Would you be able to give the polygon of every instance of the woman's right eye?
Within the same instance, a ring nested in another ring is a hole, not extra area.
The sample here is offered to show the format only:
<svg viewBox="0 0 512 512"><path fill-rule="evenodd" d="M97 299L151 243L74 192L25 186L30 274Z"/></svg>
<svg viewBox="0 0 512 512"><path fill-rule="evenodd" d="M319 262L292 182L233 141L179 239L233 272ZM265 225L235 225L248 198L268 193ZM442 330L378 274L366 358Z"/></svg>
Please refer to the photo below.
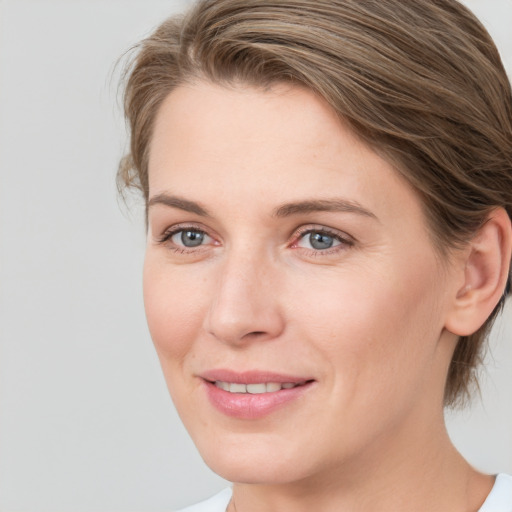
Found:
<svg viewBox="0 0 512 512"><path fill-rule="evenodd" d="M202 228L191 225L175 225L166 229L162 234L155 238L155 242L166 247L167 248L181 253L194 252L201 249L206 248L207 245L217 245L215 239L209 235Z"/></svg>
<svg viewBox="0 0 512 512"><path fill-rule="evenodd" d="M177 247L192 249L212 242L212 238L207 234L205 232L198 229L188 228L176 230L168 234L164 239L171 241L171 243Z"/></svg>

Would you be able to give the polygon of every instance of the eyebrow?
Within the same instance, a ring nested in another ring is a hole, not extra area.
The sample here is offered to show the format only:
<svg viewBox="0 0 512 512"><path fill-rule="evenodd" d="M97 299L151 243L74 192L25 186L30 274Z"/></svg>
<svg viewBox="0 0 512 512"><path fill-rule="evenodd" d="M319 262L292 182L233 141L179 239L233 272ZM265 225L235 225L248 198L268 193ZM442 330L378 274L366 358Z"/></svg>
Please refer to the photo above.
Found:
<svg viewBox="0 0 512 512"><path fill-rule="evenodd" d="M340 212L353 213L379 220L376 215L356 202L339 198L335 198L333 199L309 200L284 204L275 209L272 215L280 218L300 214L318 212Z"/></svg>
<svg viewBox="0 0 512 512"><path fill-rule="evenodd" d="M173 195L169 195L165 193L154 195L148 202L148 209L153 206L159 204L178 209L205 217L210 217L208 210L196 202L192 201Z"/></svg>
<svg viewBox="0 0 512 512"><path fill-rule="evenodd" d="M272 214L273 217L281 218L301 214L317 212L340 212L353 213L372 218L378 220L376 215L356 202L339 198L332 199L308 200L283 204L275 209ZM163 192L152 197L148 203L148 209L152 206L159 204L170 207L175 208L204 217L212 217L207 209L198 203L178 196L170 195Z"/></svg>

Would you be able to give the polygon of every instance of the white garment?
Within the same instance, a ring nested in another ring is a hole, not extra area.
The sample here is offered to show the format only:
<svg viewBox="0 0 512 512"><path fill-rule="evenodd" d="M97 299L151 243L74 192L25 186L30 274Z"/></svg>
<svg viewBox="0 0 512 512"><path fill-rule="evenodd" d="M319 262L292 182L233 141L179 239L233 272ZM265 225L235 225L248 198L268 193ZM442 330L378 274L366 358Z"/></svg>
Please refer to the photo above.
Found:
<svg viewBox="0 0 512 512"><path fill-rule="evenodd" d="M480 512L512 512L512 476L504 474L498 474L494 485L490 493L479 511ZM224 512L223 508L221 512Z"/></svg>
<svg viewBox="0 0 512 512"><path fill-rule="evenodd" d="M512 476L504 474L498 474L494 485L486 500L478 512L512 512ZM195 505L186 508L177 512L225 512L231 498L231 489L227 488L211 498Z"/></svg>
<svg viewBox="0 0 512 512"><path fill-rule="evenodd" d="M225 512L231 498L232 493L231 488L227 488L222 491L214 496L205 501L199 503L185 508L176 512Z"/></svg>

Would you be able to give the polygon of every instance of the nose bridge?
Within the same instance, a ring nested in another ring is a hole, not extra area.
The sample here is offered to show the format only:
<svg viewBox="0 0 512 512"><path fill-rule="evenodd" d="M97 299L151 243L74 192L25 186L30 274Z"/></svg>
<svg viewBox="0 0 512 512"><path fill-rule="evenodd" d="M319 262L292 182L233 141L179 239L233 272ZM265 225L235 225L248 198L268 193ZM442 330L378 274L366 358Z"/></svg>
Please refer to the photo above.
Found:
<svg viewBox="0 0 512 512"><path fill-rule="evenodd" d="M282 329L283 324L275 287L275 265L267 253L263 250L258 250L250 244L242 244L230 250L219 266L215 281L215 288L206 322L206 329L219 340L228 343L238 343L255 338L271 338L277 336Z"/></svg>

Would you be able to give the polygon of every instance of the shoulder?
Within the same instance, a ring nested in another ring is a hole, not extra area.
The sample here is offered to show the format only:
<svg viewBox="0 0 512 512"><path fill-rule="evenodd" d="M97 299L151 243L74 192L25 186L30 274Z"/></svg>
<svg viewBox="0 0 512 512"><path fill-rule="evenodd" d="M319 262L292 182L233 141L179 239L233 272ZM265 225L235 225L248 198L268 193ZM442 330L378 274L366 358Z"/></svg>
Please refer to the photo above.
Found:
<svg viewBox="0 0 512 512"><path fill-rule="evenodd" d="M225 512L231 498L231 489L227 488L222 491L214 496L206 500L191 506L185 508L176 512Z"/></svg>
<svg viewBox="0 0 512 512"><path fill-rule="evenodd" d="M480 512L512 512L512 476L505 474L498 474L494 485L489 495L479 511Z"/></svg>

